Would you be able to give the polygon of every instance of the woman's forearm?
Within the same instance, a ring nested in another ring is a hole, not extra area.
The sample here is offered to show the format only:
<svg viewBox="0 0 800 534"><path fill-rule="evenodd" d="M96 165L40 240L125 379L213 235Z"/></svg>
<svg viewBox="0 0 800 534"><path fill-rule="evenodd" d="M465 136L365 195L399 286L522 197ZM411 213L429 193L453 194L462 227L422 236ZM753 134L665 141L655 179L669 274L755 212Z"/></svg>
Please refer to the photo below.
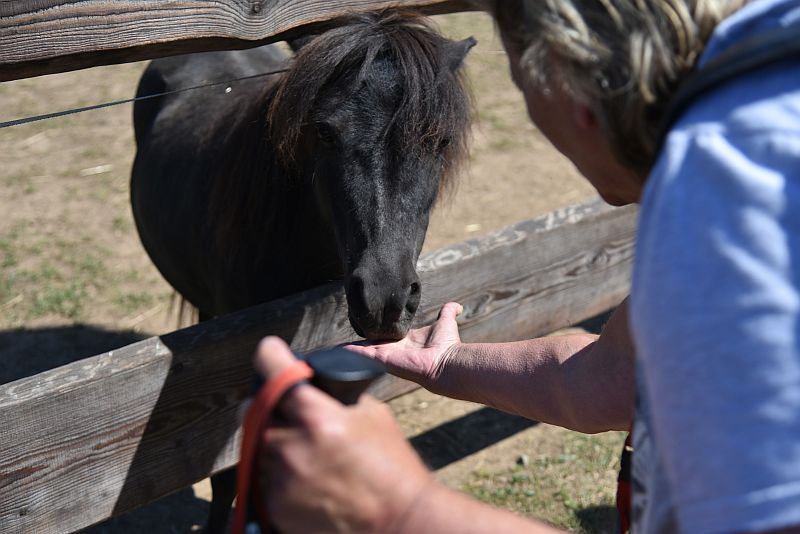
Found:
<svg viewBox="0 0 800 534"><path fill-rule="evenodd" d="M404 523L390 530L399 534L415 534L421 532L457 532L461 534L555 534L561 531L539 522L516 515L510 512L492 507L435 483L428 491L421 495L406 517Z"/></svg>
<svg viewBox="0 0 800 534"><path fill-rule="evenodd" d="M430 389L447 396L477 402L539 421L585 432L628 429L632 418L634 373L633 366L633 348L627 333L627 307L625 303L614 315L601 336L582 333L547 337L511 343L483 344L460 344L444 360Z"/></svg>

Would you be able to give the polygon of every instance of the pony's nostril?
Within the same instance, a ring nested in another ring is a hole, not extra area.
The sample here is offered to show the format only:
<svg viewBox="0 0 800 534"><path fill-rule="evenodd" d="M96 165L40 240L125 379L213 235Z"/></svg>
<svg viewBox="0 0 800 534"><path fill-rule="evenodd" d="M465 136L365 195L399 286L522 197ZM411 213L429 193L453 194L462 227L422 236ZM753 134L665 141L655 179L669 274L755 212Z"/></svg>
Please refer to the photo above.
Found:
<svg viewBox="0 0 800 534"><path fill-rule="evenodd" d="M410 285L409 290L409 297L414 297L419 295L421 291L421 285L419 281L415 281Z"/></svg>
<svg viewBox="0 0 800 534"><path fill-rule="evenodd" d="M405 307L409 313L414 314L419 306L421 293L421 285L419 281L414 281L409 287L408 296Z"/></svg>
<svg viewBox="0 0 800 534"><path fill-rule="evenodd" d="M347 292L351 307L354 303L357 307L366 308L367 306L365 290L365 283L362 277L354 274L350 279Z"/></svg>

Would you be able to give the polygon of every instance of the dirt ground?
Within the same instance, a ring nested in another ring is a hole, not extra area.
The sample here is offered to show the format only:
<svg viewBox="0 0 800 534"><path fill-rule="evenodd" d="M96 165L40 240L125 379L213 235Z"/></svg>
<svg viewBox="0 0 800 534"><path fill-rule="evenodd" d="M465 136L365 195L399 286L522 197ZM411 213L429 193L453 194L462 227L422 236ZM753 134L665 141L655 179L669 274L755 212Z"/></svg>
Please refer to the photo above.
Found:
<svg viewBox="0 0 800 534"><path fill-rule="evenodd" d="M151 264L136 236L128 203L128 177L134 149L129 104L0 131L0 384L177 328L170 289ZM411 441L445 484L497 505L546 520L573 531L608 532L620 435L585 436L508 416L421 391L394 400L390 405ZM480 43L470 54L466 64L476 97L478 119L469 170L461 177L456 196L435 211L424 250L430 250L592 197L594 191L528 122L521 96L510 82L504 56L487 17L474 13L436 17L443 31L454 39L474 35ZM144 63L134 63L0 84L0 120L132 97ZM89 531L94 532L193 532L205 518L209 491L206 481Z"/></svg>

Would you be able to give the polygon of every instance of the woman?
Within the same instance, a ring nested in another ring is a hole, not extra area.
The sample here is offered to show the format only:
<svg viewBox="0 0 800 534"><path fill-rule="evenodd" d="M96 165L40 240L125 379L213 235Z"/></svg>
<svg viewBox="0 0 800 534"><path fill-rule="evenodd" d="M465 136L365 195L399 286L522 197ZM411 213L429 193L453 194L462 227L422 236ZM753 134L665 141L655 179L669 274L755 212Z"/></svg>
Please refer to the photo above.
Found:
<svg viewBox="0 0 800 534"><path fill-rule="evenodd" d="M436 324L412 332L400 342L349 348L383 362L395 373L440 394L482 403L537 420L587 432L633 429L633 532L800 532L800 67L795 57L741 74L694 99L662 137L667 109L682 81L732 51L785 30L800 34L800 0L551 0L486 2L497 21L515 82L523 92L532 122L571 160L609 204L641 203L631 295L617 310L599 338L583 334L502 344L462 344L455 320L460 305L446 303ZM405 441L385 408L369 398L347 409L313 388L300 386L287 396L282 407L292 424L269 431L264 454L266 505L281 531L490 532L552 531L548 527L478 503L436 484ZM267 338L258 349L257 366L269 378L292 360L284 343Z"/></svg>

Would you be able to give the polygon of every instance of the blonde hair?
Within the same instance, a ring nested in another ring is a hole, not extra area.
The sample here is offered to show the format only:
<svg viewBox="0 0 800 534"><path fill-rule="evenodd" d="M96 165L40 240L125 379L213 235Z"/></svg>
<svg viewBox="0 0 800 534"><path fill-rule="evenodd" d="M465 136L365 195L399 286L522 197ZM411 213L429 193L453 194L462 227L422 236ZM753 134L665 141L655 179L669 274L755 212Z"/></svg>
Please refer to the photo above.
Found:
<svg viewBox="0 0 800 534"><path fill-rule="evenodd" d="M605 132L614 153L620 162L639 171L648 171L656 155L659 122L667 103L679 84L692 69L716 26L722 20L744 4L746 0L489 0L481 3L493 14L504 39L520 53L522 70L528 74L528 80L544 91L558 87L591 107Z"/></svg>

